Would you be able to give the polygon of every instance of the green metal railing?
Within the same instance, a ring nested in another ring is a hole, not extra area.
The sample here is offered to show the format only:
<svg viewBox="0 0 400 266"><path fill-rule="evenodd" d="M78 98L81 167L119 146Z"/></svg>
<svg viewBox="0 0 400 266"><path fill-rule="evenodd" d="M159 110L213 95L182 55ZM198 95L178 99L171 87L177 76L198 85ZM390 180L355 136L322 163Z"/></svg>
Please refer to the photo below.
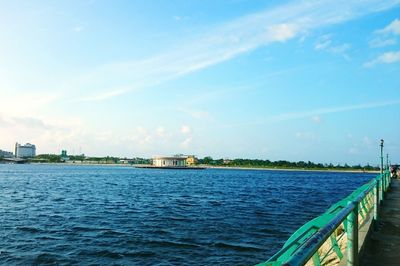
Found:
<svg viewBox="0 0 400 266"><path fill-rule="evenodd" d="M297 265L331 265L338 264L346 255L347 265L358 265L358 254L359 250L358 245L359 229L365 225L370 225L369 221L371 216L373 217L373 225L376 230L379 218L379 205L384 200L385 194L389 187L391 179L388 167L384 172L382 165L381 173L375 178L357 189L347 197L333 205L322 215L308 222L300 228L287 240L282 249L265 262L257 265L258 266Z"/></svg>

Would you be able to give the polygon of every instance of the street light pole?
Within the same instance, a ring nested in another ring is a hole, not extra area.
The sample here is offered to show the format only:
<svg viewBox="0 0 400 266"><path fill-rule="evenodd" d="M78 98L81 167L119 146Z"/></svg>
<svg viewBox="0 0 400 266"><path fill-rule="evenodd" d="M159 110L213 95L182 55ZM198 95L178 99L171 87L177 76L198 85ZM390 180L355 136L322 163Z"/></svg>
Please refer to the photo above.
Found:
<svg viewBox="0 0 400 266"><path fill-rule="evenodd" d="M384 184L383 171L383 151L384 141L385 140L381 139L380 149L381 153L381 160L380 171L381 175L380 182L380 204L382 203L383 199Z"/></svg>
<svg viewBox="0 0 400 266"><path fill-rule="evenodd" d="M388 171L390 166L389 163L389 154L387 154L386 159L386 168Z"/></svg>
<svg viewBox="0 0 400 266"><path fill-rule="evenodd" d="M386 178L387 182L387 190L389 189L391 182L390 168L389 155L390 154L387 154L386 163L387 167L386 168L387 174Z"/></svg>

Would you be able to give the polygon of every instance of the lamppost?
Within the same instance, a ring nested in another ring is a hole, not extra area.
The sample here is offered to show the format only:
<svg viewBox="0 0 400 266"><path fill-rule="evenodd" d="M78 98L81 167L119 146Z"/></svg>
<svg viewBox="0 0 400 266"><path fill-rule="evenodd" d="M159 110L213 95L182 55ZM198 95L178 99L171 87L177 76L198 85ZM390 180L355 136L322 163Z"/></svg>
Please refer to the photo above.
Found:
<svg viewBox="0 0 400 266"><path fill-rule="evenodd" d="M381 175L380 182L380 203L382 203L383 199L383 192L385 188L383 173L383 151L384 141L385 140L381 139L380 149L381 155L381 162L380 171Z"/></svg>
<svg viewBox="0 0 400 266"><path fill-rule="evenodd" d="M386 178L387 186L387 190L389 189L391 182L390 164L389 158L389 154L387 154L386 163L387 165L386 170L387 174Z"/></svg>
<svg viewBox="0 0 400 266"><path fill-rule="evenodd" d="M387 164L386 168L388 171L390 167L389 158L389 154L387 154L386 159L386 166Z"/></svg>

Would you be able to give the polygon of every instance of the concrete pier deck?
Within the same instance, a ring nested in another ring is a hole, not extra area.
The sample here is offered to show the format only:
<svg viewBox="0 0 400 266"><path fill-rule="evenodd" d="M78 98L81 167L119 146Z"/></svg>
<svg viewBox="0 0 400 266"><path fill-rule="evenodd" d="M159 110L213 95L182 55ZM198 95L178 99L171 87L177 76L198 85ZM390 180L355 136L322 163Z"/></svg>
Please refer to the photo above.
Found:
<svg viewBox="0 0 400 266"><path fill-rule="evenodd" d="M380 265L391 265L396 266L400 265L400 179L393 179L391 185L390 191L386 194L386 198L380 210L380 214L379 231L372 231L370 237L367 241L363 255L360 260L360 265L369 265L373 266Z"/></svg>

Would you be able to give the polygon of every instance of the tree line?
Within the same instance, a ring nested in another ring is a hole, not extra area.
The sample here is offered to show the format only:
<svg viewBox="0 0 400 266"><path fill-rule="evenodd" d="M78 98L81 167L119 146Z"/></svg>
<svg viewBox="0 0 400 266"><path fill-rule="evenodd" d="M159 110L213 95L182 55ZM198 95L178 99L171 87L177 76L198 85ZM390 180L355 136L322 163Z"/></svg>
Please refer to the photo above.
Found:
<svg viewBox="0 0 400 266"><path fill-rule="evenodd" d="M198 165L212 166L231 167L267 168L294 169L316 169L327 170L331 169L335 170L363 170L368 171L379 170L378 166L364 165L356 164L358 165L338 164L335 165L331 163L328 164L316 163L309 161L305 162L305 161L292 162L284 160L273 161L258 159L240 159L242 158L234 159L214 159L210 156L205 157L196 161ZM67 160L71 162L87 162L103 164L117 164L123 161L132 164L151 164L152 160L148 158L140 158L138 157L130 159L109 156L101 157L87 157L84 155L69 155ZM51 154L41 154L30 160L33 162L38 162L61 163L66 161L61 155Z"/></svg>
<svg viewBox="0 0 400 266"><path fill-rule="evenodd" d="M296 169L323 169L327 170L331 169L352 170L367 170L365 171L379 170L379 167L375 166L375 167L368 164L366 165L361 165L359 164L351 166L347 164L342 165L338 164L335 165L331 163L329 164L316 163L309 161L305 162L305 161L292 162L284 160L272 161L268 160L254 159L214 159L209 156L207 156L202 159L198 159L198 164L204 165L217 166L237 167L270 168Z"/></svg>

